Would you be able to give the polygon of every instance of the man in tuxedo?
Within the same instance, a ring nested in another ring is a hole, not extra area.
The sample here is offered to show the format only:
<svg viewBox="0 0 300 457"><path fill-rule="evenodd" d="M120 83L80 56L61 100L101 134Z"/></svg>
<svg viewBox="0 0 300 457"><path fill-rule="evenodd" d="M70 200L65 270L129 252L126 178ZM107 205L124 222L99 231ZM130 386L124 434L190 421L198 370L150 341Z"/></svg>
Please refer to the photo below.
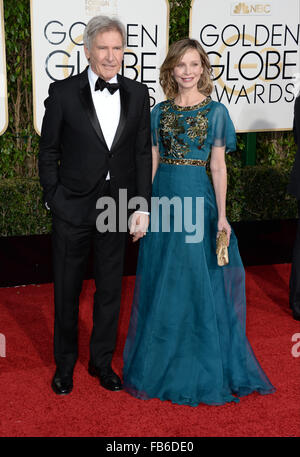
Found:
<svg viewBox="0 0 300 457"><path fill-rule="evenodd" d="M126 209L118 206L119 189L126 189L127 200L137 195L150 204L152 159L151 152L149 96L147 86L117 74L121 67L126 39L125 28L119 20L97 15L88 22L84 34L84 47L89 66L81 74L50 84L49 95L45 102L45 109L40 142L39 166L40 180L44 191L45 203L52 213L52 235L54 278L55 319L54 332L54 353L56 369L52 382L52 388L56 394L69 394L73 388L73 372L77 357L77 334L79 298L91 244L93 248L96 292L94 296L93 327L90 343L90 358L88 372L99 379L100 385L109 390L116 391L123 389L118 375L112 370L111 363L115 346L120 305L123 262L127 233L123 230L100 232L95 225L99 213L95 204L101 196L115 199L118 214ZM130 230L134 241L145 235L149 221L146 207L144 212L133 212Z"/></svg>
<svg viewBox="0 0 300 457"><path fill-rule="evenodd" d="M299 216L297 230L296 238L293 251L292 268L290 278L290 306L295 320L300 320L300 97L299 94L295 101L294 112L294 122L293 129L295 141L297 145L297 150L288 188L289 193L296 197L298 205L298 212Z"/></svg>

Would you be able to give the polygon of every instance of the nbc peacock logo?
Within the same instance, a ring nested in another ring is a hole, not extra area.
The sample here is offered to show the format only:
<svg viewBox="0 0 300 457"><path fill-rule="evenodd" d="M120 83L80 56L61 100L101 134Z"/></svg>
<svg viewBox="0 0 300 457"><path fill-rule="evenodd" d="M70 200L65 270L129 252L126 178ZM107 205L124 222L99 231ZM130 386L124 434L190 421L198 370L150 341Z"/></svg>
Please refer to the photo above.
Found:
<svg viewBox="0 0 300 457"><path fill-rule="evenodd" d="M97 15L102 14L112 16L119 16L119 8L120 0L84 0L85 2L85 12L86 20L87 20Z"/></svg>
<svg viewBox="0 0 300 457"><path fill-rule="evenodd" d="M114 8L115 6L116 0L85 0L85 6L86 16L88 17L92 17L99 14L103 13L103 9L107 9L111 7Z"/></svg>
<svg viewBox="0 0 300 457"><path fill-rule="evenodd" d="M233 13L236 14L249 14L250 12L250 10L248 6L244 3L240 3L234 7L234 9Z"/></svg>
<svg viewBox="0 0 300 457"><path fill-rule="evenodd" d="M239 3L235 3L231 4L231 14L236 16L237 15L241 16L250 15L258 16L263 15L270 15L271 13L271 7L270 3L263 3L237 2Z"/></svg>

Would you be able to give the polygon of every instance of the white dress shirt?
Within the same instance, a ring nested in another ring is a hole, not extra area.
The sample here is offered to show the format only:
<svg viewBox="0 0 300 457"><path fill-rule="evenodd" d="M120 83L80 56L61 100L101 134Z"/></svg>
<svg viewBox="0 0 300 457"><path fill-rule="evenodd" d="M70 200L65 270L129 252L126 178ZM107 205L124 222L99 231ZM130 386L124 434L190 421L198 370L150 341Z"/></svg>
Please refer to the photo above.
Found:
<svg viewBox="0 0 300 457"><path fill-rule="evenodd" d="M92 97L95 109L108 149L110 150L114 139L119 122L121 109L120 100L120 91L118 90L111 95L107 88L102 91L99 90L95 91L95 85L98 77L89 66L88 71L88 77L90 85ZM116 74L112 79L107 82L111 83L118 83L117 76ZM106 179L110 179L109 170Z"/></svg>
<svg viewBox="0 0 300 457"><path fill-rule="evenodd" d="M111 95L107 88L102 91L99 90L95 91L95 85L98 77L89 66L88 71L88 77L90 85L92 97L97 116L108 148L110 150L119 122L121 109L120 98L120 91L118 90ZM116 74L112 79L107 82L111 83L118 83L117 76ZM110 180L109 170L105 180ZM135 211L144 214L149 214L149 212Z"/></svg>

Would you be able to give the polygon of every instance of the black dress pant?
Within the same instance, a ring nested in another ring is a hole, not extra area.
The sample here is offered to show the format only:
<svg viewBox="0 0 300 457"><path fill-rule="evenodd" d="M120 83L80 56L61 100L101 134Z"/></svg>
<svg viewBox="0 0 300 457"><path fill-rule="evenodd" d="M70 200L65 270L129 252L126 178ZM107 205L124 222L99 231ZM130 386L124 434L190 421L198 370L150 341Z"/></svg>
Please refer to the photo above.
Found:
<svg viewBox="0 0 300 457"><path fill-rule="evenodd" d="M293 251L292 266L290 278L290 296L289 300L290 302L290 306L292 310L294 315L300 316L300 202L298 199L298 221L296 239L294 245Z"/></svg>
<svg viewBox="0 0 300 457"><path fill-rule="evenodd" d="M96 367L104 367L111 364L116 341L120 305L124 255L127 233L111 232L99 233L94 224L83 226L74 226L54 216L53 221L52 239L54 274L55 321L54 330L54 355L57 368L62 377L72 374L78 355L78 342L77 344L79 300L91 246L94 251L94 275L96 290L94 297L93 320L93 328L90 341L90 360Z"/></svg>

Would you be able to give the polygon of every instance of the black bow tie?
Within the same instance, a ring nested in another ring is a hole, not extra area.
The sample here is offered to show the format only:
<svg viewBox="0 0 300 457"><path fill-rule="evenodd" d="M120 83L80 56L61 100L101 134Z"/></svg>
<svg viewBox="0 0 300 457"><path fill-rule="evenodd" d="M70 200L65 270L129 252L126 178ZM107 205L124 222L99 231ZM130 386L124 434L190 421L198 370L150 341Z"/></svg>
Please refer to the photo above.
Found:
<svg viewBox="0 0 300 457"><path fill-rule="evenodd" d="M95 91L99 90L102 91L106 88L107 88L111 95L119 89L120 85L119 83L110 83L103 80L102 78L98 77L98 78L95 84Z"/></svg>

